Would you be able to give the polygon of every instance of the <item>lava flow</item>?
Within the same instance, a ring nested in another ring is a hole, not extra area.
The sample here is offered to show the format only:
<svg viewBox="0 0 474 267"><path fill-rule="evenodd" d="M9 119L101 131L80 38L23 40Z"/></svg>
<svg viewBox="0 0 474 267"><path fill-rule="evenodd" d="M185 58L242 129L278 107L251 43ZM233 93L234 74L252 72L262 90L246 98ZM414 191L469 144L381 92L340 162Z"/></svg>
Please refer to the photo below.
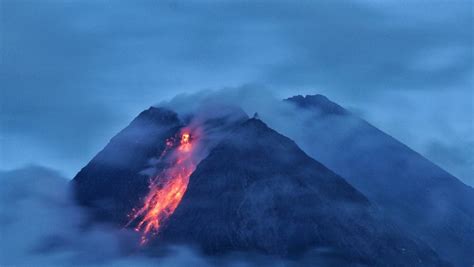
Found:
<svg viewBox="0 0 474 267"><path fill-rule="evenodd" d="M144 201L143 206L139 209L134 209L131 215L127 226L138 220L139 220L134 230L142 232L141 241L142 245L146 243L151 235L156 235L163 224L173 213L180 203L187 188L190 176L196 167L196 163L193 158L193 151L195 148L194 140L188 131L183 131L179 139L179 144L175 144L177 138L171 138L167 140L165 149L161 155L160 159L166 158L171 160L170 166L152 178L149 187L150 190ZM173 153L167 157L170 152Z"/></svg>

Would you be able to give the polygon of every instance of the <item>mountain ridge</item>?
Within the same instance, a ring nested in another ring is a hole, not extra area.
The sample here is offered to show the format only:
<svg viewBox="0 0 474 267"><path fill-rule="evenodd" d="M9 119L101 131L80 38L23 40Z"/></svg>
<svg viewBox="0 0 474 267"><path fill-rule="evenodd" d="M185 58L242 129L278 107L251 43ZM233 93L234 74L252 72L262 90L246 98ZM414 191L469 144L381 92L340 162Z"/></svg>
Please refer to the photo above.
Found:
<svg viewBox="0 0 474 267"><path fill-rule="evenodd" d="M309 117L323 126L324 131L316 130L304 131L310 137L309 144L316 145L314 150L300 139L290 138L271 129L260 119L248 117L241 109L230 108L222 114L224 107L206 109L205 115L187 115L182 118L168 108L152 107L142 112L123 130L118 133L73 179L77 201L92 211L93 219L123 226L131 210L140 206L148 190L150 174L157 173L163 168L156 159L164 150L167 139L176 135L190 122L205 128L208 135L203 141L209 150L190 177L189 186L180 204L160 232L158 238L151 242L151 247L177 243L197 244L205 253L214 254L243 251L291 257L316 248L318 256L337 265L357 262L361 264L402 266L406 265L447 266L444 257L457 264L447 252L441 252L443 258L438 257L440 246L435 246L436 252L430 249L433 244L432 236L450 237L452 229L438 230L435 225L455 225L454 221L448 222L460 214L470 212L469 206L459 206L462 212L456 212L445 221L429 227L424 233L418 230L421 226L404 224L403 220L411 221L406 216L428 216L428 213L412 214L415 210L404 204L420 201L412 197L405 201L386 203L377 198L378 194L413 194L427 179L413 179L417 186L400 191L401 181L392 180L394 191L384 192L389 186L383 183L389 172L382 169L385 165L366 160L372 153L358 153L359 164L354 165L349 154L355 151L367 130L363 128L339 137L338 127L356 127L358 122L351 113L322 95L313 97L303 96L285 99L286 103L305 102L301 112L309 108L314 115ZM376 128L373 147L377 147L382 132ZM458 221L463 232L470 227L469 220ZM372 171L381 176L369 180L363 175ZM229 199L214 197L212 193L223 191ZM438 190L439 185L423 185L428 189ZM437 172L429 164L424 166L427 171ZM390 154L376 160L392 160ZM218 177L227 177L229 182L220 182ZM418 194L437 194L428 190ZM321 256L321 249L330 252ZM357 122L345 123L347 118ZM458 245L468 249L470 244ZM364 189L364 181L371 185ZM294 123L301 123L296 116ZM448 196L440 201L449 201ZM435 219L445 218L433 215ZM210 206L221 212L216 213ZM314 226L320 227L315 233ZM418 228L414 232L409 227ZM386 153L392 150L383 148ZM401 211L403 216L396 217ZM408 164L401 161L397 164Z"/></svg>
<svg viewBox="0 0 474 267"><path fill-rule="evenodd" d="M422 238L444 257L460 266L467 266L474 263L474 204L474 189L441 168L404 144L365 121L348 112L334 116L326 112L312 112L332 105L309 102L317 107L308 107L308 100L301 105L301 98L295 98L299 101L288 100L284 102L295 105L298 110L315 116L294 121L293 126L312 125L311 134L305 135L303 131L298 142L310 155L342 176L351 184L384 210L402 227L411 230L413 234ZM321 142L311 142L315 137Z"/></svg>

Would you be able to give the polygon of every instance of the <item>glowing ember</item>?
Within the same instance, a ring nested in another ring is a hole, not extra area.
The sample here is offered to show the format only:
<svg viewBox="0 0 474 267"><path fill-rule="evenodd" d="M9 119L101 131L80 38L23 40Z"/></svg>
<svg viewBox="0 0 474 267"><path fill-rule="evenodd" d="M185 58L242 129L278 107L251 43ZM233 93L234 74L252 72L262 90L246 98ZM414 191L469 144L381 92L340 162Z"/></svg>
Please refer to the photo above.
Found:
<svg viewBox="0 0 474 267"><path fill-rule="evenodd" d="M140 220L136 226L135 231L142 231L141 244L145 244L151 235L156 235L163 224L173 213L179 204L188 186L189 178L196 166L192 156L194 146L191 140L191 136L189 132L183 132L181 135L179 145L177 149L173 150L171 166L154 177L150 182L149 188L150 190L144 201L143 207L137 210L133 210L127 226L137 220ZM166 146L159 159L162 159L175 147L175 138L171 138L166 141Z"/></svg>

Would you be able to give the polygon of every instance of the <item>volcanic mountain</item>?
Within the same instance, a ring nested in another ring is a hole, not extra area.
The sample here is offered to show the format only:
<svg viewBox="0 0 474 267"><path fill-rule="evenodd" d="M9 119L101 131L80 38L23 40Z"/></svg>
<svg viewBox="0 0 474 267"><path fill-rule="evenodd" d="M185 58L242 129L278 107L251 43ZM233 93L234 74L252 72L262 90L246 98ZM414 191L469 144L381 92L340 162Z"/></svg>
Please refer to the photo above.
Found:
<svg viewBox="0 0 474 267"><path fill-rule="evenodd" d="M435 253L421 243L410 240L401 232L379 218L377 212L366 198L343 179L304 153L294 142L271 129L258 119L249 119L234 130L212 150L208 157L203 160L191 177L187 192L162 234L162 240L189 244L196 244L206 252L211 254L237 251L249 251L296 257L312 249L325 251L323 256L339 264L355 264L380 265L384 263L395 266L410 264L436 265L441 264Z"/></svg>
<svg viewBox="0 0 474 267"><path fill-rule="evenodd" d="M126 128L113 138L99 154L77 174L73 181L78 201L90 210L95 220L112 222L122 227L128 225L141 230L139 221L144 221L148 215L165 214L155 217L161 223L152 237L146 236L147 246L157 246L176 243L198 246L204 253L215 255L236 252L248 252L268 254L291 258L298 258L312 255L335 264L401 266L444 266L445 264L430 247L412 235L394 225L369 199L342 178L303 152L293 141L271 129L259 119L249 119L241 112L202 119L190 118L180 119L177 114L169 110L152 107L142 113ZM162 209L162 205L152 199L166 199L174 189L168 181L162 182L159 174L176 168L169 168L169 163L182 164L181 158L167 163L160 160L169 148L180 153L187 153L183 146L188 142L188 134L191 146L195 142L203 148L186 184L184 195L177 191L171 197L174 202L178 197L179 205ZM181 134L181 145L169 145L169 141ZM192 130L197 121L201 131L197 132ZM135 212L140 206L145 213ZM134 210L136 216L130 219L130 215ZM158 177L151 181L150 176ZM149 195L155 189L155 195Z"/></svg>
<svg viewBox="0 0 474 267"><path fill-rule="evenodd" d="M464 184L459 180L405 145L321 95L289 97L285 102L297 107L297 114L288 127L304 128L306 131L298 131L298 143L311 156L342 176L352 185L365 195L399 226L428 243L441 256L458 266L471 266L474 262L474 189Z"/></svg>

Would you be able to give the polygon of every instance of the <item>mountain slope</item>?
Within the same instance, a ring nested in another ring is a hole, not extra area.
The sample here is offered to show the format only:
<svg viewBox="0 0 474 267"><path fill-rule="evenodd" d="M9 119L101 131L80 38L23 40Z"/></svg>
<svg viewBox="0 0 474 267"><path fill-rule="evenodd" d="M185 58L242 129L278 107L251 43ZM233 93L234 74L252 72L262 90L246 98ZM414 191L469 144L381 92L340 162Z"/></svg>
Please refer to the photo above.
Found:
<svg viewBox="0 0 474 267"><path fill-rule="evenodd" d="M258 119L247 119L240 109L218 107L193 116L183 121L172 111L160 108L151 108L141 113L132 123L113 138L108 145L77 174L73 181L77 200L92 211L94 220L109 221L122 227L129 221L127 217L133 209L141 206L149 190L149 177L166 167L157 159L165 149L166 140L176 135L185 125L198 124L202 132L200 146L206 148L200 153L204 158L193 173L181 203L160 230L159 236L152 241L150 247L177 243L194 244L210 255L242 251L276 255L283 257L298 258L310 256L329 264L342 265L444 266L444 262L427 246L388 221L366 197L343 179L304 153L293 141L269 128Z"/></svg>
<svg viewBox="0 0 474 267"><path fill-rule="evenodd" d="M474 189L462 183L456 178L395 139L355 116L343 108L320 95L306 97L298 96L287 99L286 102L299 107L300 116L292 121L294 126L304 127L307 131L300 131L296 138L303 149L313 157L344 177L350 183L363 193L403 228L430 244L441 256L460 266L469 266L474 264ZM313 115L308 117L308 112Z"/></svg>
<svg viewBox="0 0 474 267"><path fill-rule="evenodd" d="M126 215L140 202L140 198L148 192L149 174L142 172L150 166L150 161L164 150L166 138L175 135L181 126L177 114L165 109L152 107L141 113L123 130L114 137L105 148L96 155L73 179L76 198L80 204L90 208L95 218L100 220L104 220L122 225L127 221Z"/></svg>
<svg viewBox="0 0 474 267"><path fill-rule="evenodd" d="M150 178L167 167L167 162L158 160L166 148L167 140L176 136L185 125L198 123L200 130L205 133L201 141L205 147L213 147L220 138L222 134L248 118L246 114L240 109L235 107L208 107L201 109L198 116L189 116L183 120L174 112L165 108L152 107L142 112L124 129L115 136L111 140L73 179L75 195L79 203L89 208L93 215L94 219L112 222L123 227L128 221L132 209L139 207L149 190ZM206 151L201 151L204 155Z"/></svg>
<svg viewBox="0 0 474 267"><path fill-rule="evenodd" d="M206 252L211 254L240 251L260 252L292 257L297 257L312 250L318 257L322 257L335 264L359 264L393 266L438 266L443 265L434 252L420 242L409 240L405 234L384 221L366 198L343 179L307 155L292 141L269 128L258 119L250 119L235 130L210 152L209 156L202 161L190 178L188 189L181 202L157 241L173 242L197 245Z"/></svg>

